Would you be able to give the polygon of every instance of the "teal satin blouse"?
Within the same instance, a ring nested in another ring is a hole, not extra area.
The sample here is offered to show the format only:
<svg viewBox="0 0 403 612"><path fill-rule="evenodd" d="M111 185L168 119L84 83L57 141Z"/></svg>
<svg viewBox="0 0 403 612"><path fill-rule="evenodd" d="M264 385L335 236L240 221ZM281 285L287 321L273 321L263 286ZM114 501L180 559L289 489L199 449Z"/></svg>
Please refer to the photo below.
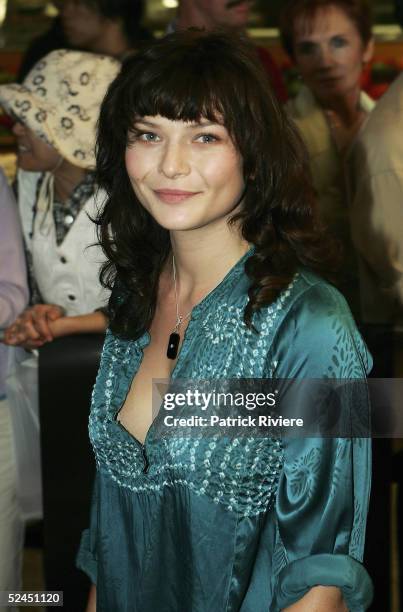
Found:
<svg viewBox="0 0 403 612"><path fill-rule="evenodd" d="M368 439L293 438L210 438L205 444L196 438L160 438L152 425L142 446L116 420L149 339L147 332L137 341L121 340L108 331L93 396L89 430L98 465L89 529L84 532L77 562L97 586L97 610L101 612L277 612L297 601L314 585L333 585L341 588L350 611L363 612L372 598L372 586L362 562L370 483L370 443ZM248 329L242 321L249 282L244 270L245 255L215 290L194 308L173 375L173 379L274 378L363 378L370 368L370 357L352 319L344 298L331 286L309 271L301 270L275 303L262 309L253 319L259 334Z"/></svg>

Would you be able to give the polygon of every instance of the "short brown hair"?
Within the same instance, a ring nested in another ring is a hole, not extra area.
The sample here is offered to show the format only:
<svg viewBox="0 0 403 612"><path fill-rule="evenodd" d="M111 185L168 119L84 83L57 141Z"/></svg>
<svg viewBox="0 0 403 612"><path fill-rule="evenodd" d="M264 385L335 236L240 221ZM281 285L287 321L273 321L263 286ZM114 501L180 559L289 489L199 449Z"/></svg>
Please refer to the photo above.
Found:
<svg viewBox="0 0 403 612"><path fill-rule="evenodd" d="M350 19L354 23L365 47L372 37L372 15L368 0L289 0L285 6L280 16L280 30L283 47L292 58L294 57L294 43L293 45L295 23L298 18L303 17L307 23L311 22L319 10L333 6L342 10Z"/></svg>

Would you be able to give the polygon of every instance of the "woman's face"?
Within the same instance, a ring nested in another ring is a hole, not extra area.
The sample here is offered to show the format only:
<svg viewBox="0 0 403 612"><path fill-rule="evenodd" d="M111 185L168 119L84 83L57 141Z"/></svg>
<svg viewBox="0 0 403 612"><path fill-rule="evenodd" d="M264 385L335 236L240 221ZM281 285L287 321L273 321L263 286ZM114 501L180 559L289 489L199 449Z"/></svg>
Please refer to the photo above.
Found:
<svg viewBox="0 0 403 612"><path fill-rule="evenodd" d="M296 20L294 28L294 51L296 63L304 81L322 104L326 104L327 100L347 96L360 88L360 81L363 63L367 62L372 58L373 42L364 45L356 26L350 18L342 9L335 5L330 5L317 11L312 21L308 22L302 17Z"/></svg>
<svg viewBox="0 0 403 612"><path fill-rule="evenodd" d="M226 128L219 123L213 123L206 119L197 122L173 121L161 116L146 116L135 122L135 133L126 149L125 161L128 174L136 196L144 207L161 226L171 231L196 229L212 224L224 222L240 201L245 188L242 159Z"/></svg>
<svg viewBox="0 0 403 612"><path fill-rule="evenodd" d="M40 172L52 171L56 167L60 160L60 155L56 149L45 142L40 138L30 129L21 123L17 122L13 127L13 131L17 139L17 164L19 168L27 171Z"/></svg>

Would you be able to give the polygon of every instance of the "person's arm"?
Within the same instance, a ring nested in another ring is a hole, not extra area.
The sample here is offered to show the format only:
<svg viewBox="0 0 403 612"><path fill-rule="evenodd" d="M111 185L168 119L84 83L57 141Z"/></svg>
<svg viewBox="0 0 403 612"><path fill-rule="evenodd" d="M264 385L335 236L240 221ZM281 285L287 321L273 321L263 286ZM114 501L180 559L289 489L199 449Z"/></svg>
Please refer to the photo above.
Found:
<svg viewBox="0 0 403 612"><path fill-rule="evenodd" d="M329 436L299 437L284 436L282 440L283 467L280 476L276 501L277 543L274 558L274 609L290 612L334 611L343 612L347 609L356 612L363 612L370 603L372 596L371 580L362 564L370 486L371 462L371 446L369 438L349 438ZM336 290L322 283L308 288L294 304L276 335L268 361L277 364L275 374L279 385L287 388L289 379L301 379L309 394L301 397L298 390L299 406L304 398L309 408L314 407L319 422L330 415L340 414L343 418L338 421L350 427L357 408L357 396L350 392L351 379L363 380L369 368L370 358L358 333L344 299ZM334 405L330 400L332 396L318 379L330 379L328 385L337 390ZM366 392L360 404L365 419L369 418ZM367 389L361 381L354 389ZM312 386L306 386L312 378Z"/></svg>
<svg viewBox="0 0 403 612"><path fill-rule="evenodd" d="M348 609L345 603L341 592L339 588L318 586L311 588L305 596L296 603L282 610L282 612L348 612Z"/></svg>
<svg viewBox="0 0 403 612"><path fill-rule="evenodd" d="M374 283L379 292L379 299L385 298L396 315L403 312L403 205L403 166L381 172L376 172L372 175L367 173L364 164L359 170L362 176L357 177L355 188L350 194L350 206L351 232L354 245L368 268Z"/></svg>
<svg viewBox="0 0 403 612"><path fill-rule="evenodd" d="M5 328L12 323L17 316L24 308L28 300L27 276L21 229L18 214L17 206L10 188L3 173L0 173L0 328Z"/></svg>
<svg viewBox="0 0 403 612"><path fill-rule="evenodd" d="M371 113L367 122L355 141L346 159L345 170L352 241L359 255L362 311L364 321L391 323L401 320L403 315L403 235L401 229L403 225L403 148L401 134L403 126L403 115L400 109L403 98L403 77L399 77Z"/></svg>
<svg viewBox="0 0 403 612"><path fill-rule="evenodd" d="M105 314L101 310L83 315L71 316L65 316L51 322L49 326L54 338L70 335L89 333L104 333L107 326L108 320Z"/></svg>
<svg viewBox="0 0 403 612"><path fill-rule="evenodd" d="M87 606L86 608L86 612L96 612L96 585L92 584L90 589Z"/></svg>

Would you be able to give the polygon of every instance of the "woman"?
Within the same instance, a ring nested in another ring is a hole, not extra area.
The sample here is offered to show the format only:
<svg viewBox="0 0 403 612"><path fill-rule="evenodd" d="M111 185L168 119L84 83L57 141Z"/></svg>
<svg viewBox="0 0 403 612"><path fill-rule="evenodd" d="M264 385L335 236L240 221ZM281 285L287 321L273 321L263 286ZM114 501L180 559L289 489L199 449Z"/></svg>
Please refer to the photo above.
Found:
<svg viewBox="0 0 403 612"><path fill-rule="evenodd" d="M96 216L97 204L103 198L99 193L97 201L94 168L95 127L101 101L110 82L117 74L120 64L113 59L75 51L58 50L53 52L34 66L22 85L12 84L0 86L0 103L16 120L14 128L18 146L17 161L19 169L17 179L18 201L30 266L32 305L7 329L5 337L7 343L30 349L37 348L59 336L80 333L105 331L106 321L104 313L95 311L105 305L107 295L100 286L97 277L102 256L98 247L90 247L96 238L91 217Z"/></svg>
<svg viewBox="0 0 403 612"><path fill-rule="evenodd" d="M361 564L369 481L369 444L367 440L269 438L202 434L187 438L178 427L171 437L160 436L162 413L152 422L151 397L152 379L263 379L363 377L371 361L341 295L306 266L318 270L329 263L312 213L313 193L307 180L304 151L296 134L273 96L247 41L223 35L191 31L170 35L128 61L110 88L101 108L97 157L98 179L109 195L99 219L101 242L108 258L103 278L115 286L110 305L110 324L93 398L89 429L98 464L90 529L84 533L77 562L94 583L88 609L131 611L261 611L325 609L331 611L365 610L371 596L371 583Z"/></svg>
<svg viewBox="0 0 403 612"><path fill-rule="evenodd" d="M283 45L296 65L304 82L296 98L287 104L289 114L295 122L308 148L314 185L318 194L320 215L333 234L343 243L346 257L341 287L354 311L358 312L356 261L354 251L351 243L347 200L344 188L343 160L355 135L374 106L373 101L361 90L360 83L363 66L372 59L373 43L369 6L365 0L293 0L284 8L281 26Z"/></svg>

